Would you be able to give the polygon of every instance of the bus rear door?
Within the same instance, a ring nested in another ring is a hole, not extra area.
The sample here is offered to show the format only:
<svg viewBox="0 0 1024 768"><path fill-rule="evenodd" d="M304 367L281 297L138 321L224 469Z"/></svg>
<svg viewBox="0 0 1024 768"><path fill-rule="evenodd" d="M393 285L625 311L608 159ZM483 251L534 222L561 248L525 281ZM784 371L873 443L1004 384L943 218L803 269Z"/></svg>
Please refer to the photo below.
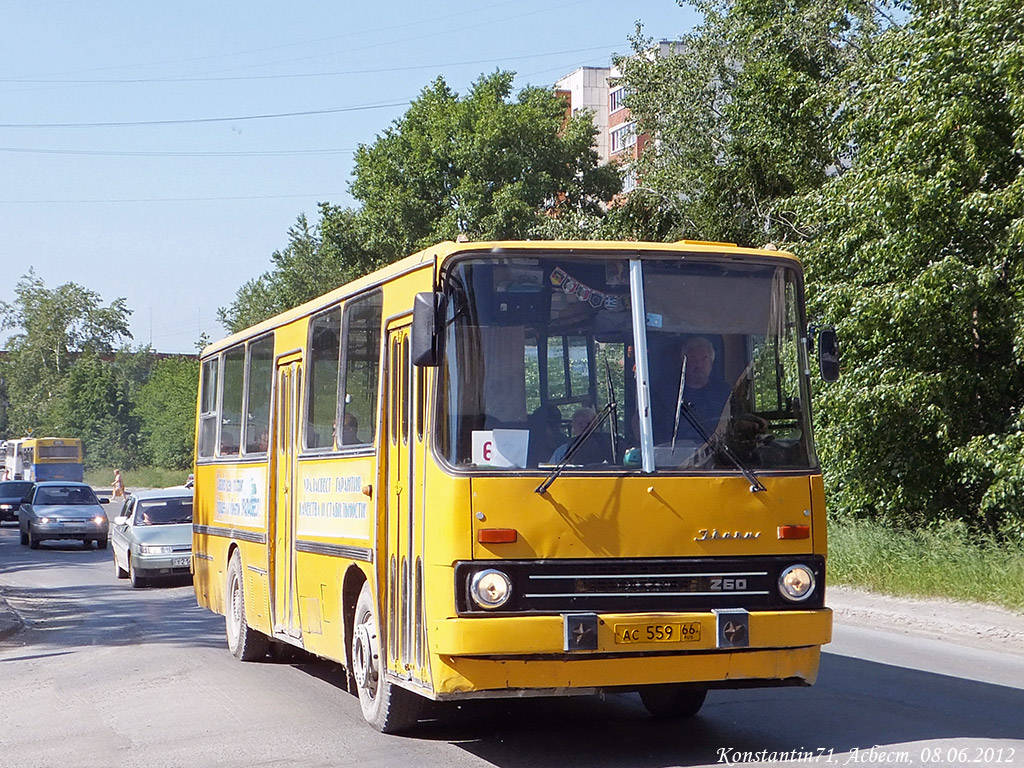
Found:
<svg viewBox="0 0 1024 768"><path fill-rule="evenodd" d="M272 626L275 634L283 634L296 639L301 637L296 584L296 519L295 498L296 460L299 442L300 404L302 386L302 362L300 357L291 356L278 359L276 385L274 460L272 475L277 480L273 496L275 502L271 511L270 574L272 585Z"/></svg>

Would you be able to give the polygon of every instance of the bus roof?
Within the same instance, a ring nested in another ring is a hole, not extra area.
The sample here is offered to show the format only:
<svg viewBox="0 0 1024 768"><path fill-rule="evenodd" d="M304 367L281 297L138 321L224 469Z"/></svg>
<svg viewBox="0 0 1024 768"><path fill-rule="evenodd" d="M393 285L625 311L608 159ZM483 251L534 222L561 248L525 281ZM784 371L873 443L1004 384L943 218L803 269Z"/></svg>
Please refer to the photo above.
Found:
<svg viewBox="0 0 1024 768"><path fill-rule="evenodd" d="M731 255L748 255L783 259L798 263L798 259L790 252L778 250L772 243L760 248L741 247L733 243L687 240L667 242L581 240L577 241L513 240L509 241L444 241L390 264L293 308L215 342L203 349L201 356L205 357L294 321L319 309L410 272L433 267L440 269L446 261L466 253L492 252L496 257L508 252L552 251L557 250L578 253L620 251L631 254L651 251L712 254L725 252Z"/></svg>

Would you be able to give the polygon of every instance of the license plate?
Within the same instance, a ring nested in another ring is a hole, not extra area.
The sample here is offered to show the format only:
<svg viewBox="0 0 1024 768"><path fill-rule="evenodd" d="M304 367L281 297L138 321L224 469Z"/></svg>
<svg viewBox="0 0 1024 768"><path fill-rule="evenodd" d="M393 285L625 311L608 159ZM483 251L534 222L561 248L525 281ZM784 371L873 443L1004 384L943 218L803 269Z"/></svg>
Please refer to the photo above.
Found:
<svg viewBox="0 0 1024 768"><path fill-rule="evenodd" d="M190 558L185 557L172 558L172 567L188 567L190 562Z"/></svg>
<svg viewBox="0 0 1024 768"><path fill-rule="evenodd" d="M662 643L696 642L700 640L701 622L684 622L682 623L645 623L615 624L614 629L615 644Z"/></svg>

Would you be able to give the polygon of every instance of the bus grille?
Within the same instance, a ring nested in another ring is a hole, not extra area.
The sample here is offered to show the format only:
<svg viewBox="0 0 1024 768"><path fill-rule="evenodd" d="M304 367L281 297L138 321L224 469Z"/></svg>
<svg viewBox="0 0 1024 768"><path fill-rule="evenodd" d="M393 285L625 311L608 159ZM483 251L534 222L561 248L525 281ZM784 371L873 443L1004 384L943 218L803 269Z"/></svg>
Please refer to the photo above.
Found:
<svg viewBox="0 0 1024 768"><path fill-rule="evenodd" d="M494 614L545 614L571 612L620 613L680 612L707 611L719 608L744 608L749 610L820 609L824 602L824 559L819 556L786 556L741 558L561 560L460 562L456 566L456 606L461 615ZM512 579L513 597L498 612L480 609L469 597L469 584L474 574L486 568L500 569ZM806 601L794 603L782 598L777 587L779 575L787 567L797 563L808 565L815 574L816 589Z"/></svg>

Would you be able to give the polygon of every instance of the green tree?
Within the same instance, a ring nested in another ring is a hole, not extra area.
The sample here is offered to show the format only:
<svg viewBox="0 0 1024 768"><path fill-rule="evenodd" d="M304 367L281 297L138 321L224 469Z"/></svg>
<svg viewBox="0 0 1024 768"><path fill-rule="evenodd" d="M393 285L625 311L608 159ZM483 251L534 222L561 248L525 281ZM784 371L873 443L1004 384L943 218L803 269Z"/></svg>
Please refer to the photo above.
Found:
<svg viewBox="0 0 1024 768"><path fill-rule="evenodd" d="M78 436L83 440L84 458L87 467L106 466L118 466L133 468L139 464L138 437L137 423L131 413L131 386L119 367L103 360L93 353L87 352L74 362L62 383L60 394L51 413L52 423L51 431L60 435Z"/></svg>
<svg viewBox="0 0 1024 768"><path fill-rule="evenodd" d="M841 162L845 150L835 148L829 131L832 117L844 97L844 73L870 49L870 41L885 20L872 4L826 0L696 0L690 3L704 14L704 22L666 51L638 31L633 40L633 55L616 59L627 94L626 101L639 131L658 138L646 147L636 166L640 187L609 221L621 234L653 239L700 239L756 244L779 239L792 240L799 231L785 203L793 195L816 189Z"/></svg>
<svg viewBox="0 0 1024 768"><path fill-rule="evenodd" d="M0 329L17 331L8 340L8 353L4 363L4 376L9 404L8 421L10 434L54 432L61 424L63 386L75 358L82 354L110 354L122 340L131 338L128 326L129 311L124 298L118 298L108 306L102 306L99 294L73 283L66 283L52 290L31 270L15 285L15 300L10 303L0 302Z"/></svg>
<svg viewBox="0 0 1024 768"><path fill-rule="evenodd" d="M599 167L594 142L595 129L588 115L578 115L566 121L566 103L549 88L527 87L512 99L513 72L498 72L480 77L461 99L440 77L422 91L405 115L379 136L373 145L358 148L352 194L362 203L361 216L367 221L368 249L390 261L436 242L464 234L474 240L524 238L548 216L577 211L600 212L599 202L610 199L622 186L616 170L607 166Z"/></svg>
<svg viewBox="0 0 1024 768"><path fill-rule="evenodd" d="M843 379L817 393L818 435L833 509L909 526L958 517L975 528L1019 537L1024 531L1024 352L1024 291L1019 260L1024 232L1024 11L1015 0L863 4L832 0L699 0L705 21L668 57L645 57L651 41L636 37L636 57L619 62L638 126L659 138L638 163L642 189L605 222L627 235L784 243L802 257L807 267L811 316L838 325L845 349Z"/></svg>
<svg viewBox="0 0 1024 768"><path fill-rule="evenodd" d="M319 225L312 226L303 215L289 232L289 246L272 256L273 269L240 287L231 305L219 311L220 321L235 332L433 243L465 234L474 239L521 238L561 232L575 236L585 224L593 233L603 214L600 201L610 199L622 186L617 170L609 166L597 166L593 123L585 114L566 120L566 103L549 89L527 88L511 98L513 73L499 72L481 77L461 99L440 77L422 92L406 113L372 143L357 150L352 194L361 204L356 210L321 203Z"/></svg>
<svg viewBox="0 0 1024 768"><path fill-rule="evenodd" d="M871 59L849 74L848 101L836 126L836 141L852 149L850 168L805 197L798 209L810 236L799 247L808 265L815 313L837 324L844 341L844 377L837 386L822 390L819 429L830 492L844 510L908 525L943 518L962 518L975 527L1005 534L1024 532L1024 469L1020 420L1024 397L1024 286L1020 267L1024 233L1024 13L1016 0L929 2L914 4L903 27L892 27L874 43Z"/></svg>
<svg viewBox="0 0 1024 768"><path fill-rule="evenodd" d="M359 218L354 211L323 203L320 207L321 218L319 224L310 224L305 215L300 215L288 232L289 245L271 256L273 268L259 277L244 284L236 293L234 301L227 307L218 310L218 319L230 332L236 332L327 292L383 263L371 257L364 247Z"/></svg>
<svg viewBox="0 0 1024 768"><path fill-rule="evenodd" d="M140 424L141 446L148 461L157 466L184 470L192 466L199 367L198 359L186 357L171 357L156 362L148 379L138 393L134 414Z"/></svg>

